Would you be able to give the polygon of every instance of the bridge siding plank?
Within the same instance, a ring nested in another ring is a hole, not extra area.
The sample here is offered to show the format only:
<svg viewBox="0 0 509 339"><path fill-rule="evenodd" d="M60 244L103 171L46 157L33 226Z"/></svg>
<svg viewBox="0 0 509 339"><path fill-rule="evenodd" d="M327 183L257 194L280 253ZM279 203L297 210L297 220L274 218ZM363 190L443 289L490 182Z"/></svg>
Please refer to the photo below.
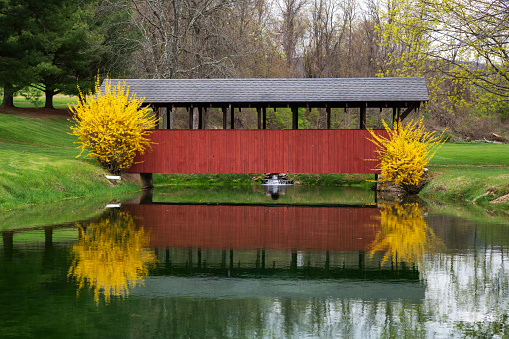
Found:
<svg viewBox="0 0 509 339"><path fill-rule="evenodd" d="M322 144L323 154L322 161L322 165L321 169L322 171L328 168L329 150L328 145L329 133L320 133L320 134L322 137Z"/></svg>
<svg viewBox="0 0 509 339"><path fill-rule="evenodd" d="M360 168L360 167L364 168L364 160L363 162L364 156L363 147L364 143L354 142L354 146L356 150L355 153L356 159L355 157L354 167L356 168ZM353 142L353 134L352 132L351 139ZM363 131L358 131L362 134L364 134Z"/></svg>
<svg viewBox="0 0 509 339"><path fill-rule="evenodd" d="M150 137L156 143L142 155L135 157L135 164L127 171L133 173L251 173L274 172L309 173L375 173L376 162L366 160L375 158L375 148L367 138L370 132L363 130L201 130L154 130ZM386 131L376 131L385 135Z"/></svg>
<svg viewBox="0 0 509 339"><path fill-rule="evenodd" d="M256 131L251 131L250 135L250 139L255 141L253 142L247 142L251 148L251 153L249 154L249 158L250 164L249 168L253 168L251 172L257 173L255 172L263 171L263 167L258 160L261 157L263 157L264 151L260 142L262 135Z"/></svg>
<svg viewBox="0 0 509 339"><path fill-rule="evenodd" d="M303 165L306 173L313 173L312 167L313 153L313 144L312 135L313 131L311 130L307 133L305 133L305 145L307 148L307 152L305 152L304 157L304 163Z"/></svg>
<svg viewBox="0 0 509 339"><path fill-rule="evenodd" d="M364 166L365 172L371 170L371 167L372 169L370 158L371 160L371 152L375 149L371 147L372 143L371 142L367 142L364 146ZM366 138L370 137L369 136L369 133L365 133Z"/></svg>
<svg viewBox="0 0 509 339"><path fill-rule="evenodd" d="M348 173L347 166L346 168L347 162L345 161L346 157L343 153L347 152L346 146L347 142L347 130L343 133L335 133L334 152L334 157L335 163L333 165L337 173Z"/></svg>

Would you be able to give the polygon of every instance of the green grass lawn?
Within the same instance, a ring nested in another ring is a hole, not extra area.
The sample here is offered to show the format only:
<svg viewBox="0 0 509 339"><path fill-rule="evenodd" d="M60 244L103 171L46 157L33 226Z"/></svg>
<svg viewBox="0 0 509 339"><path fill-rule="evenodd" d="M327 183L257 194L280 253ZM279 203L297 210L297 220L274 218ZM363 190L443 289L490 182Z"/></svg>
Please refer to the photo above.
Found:
<svg viewBox="0 0 509 339"><path fill-rule="evenodd" d="M509 166L509 144L470 143L446 143L438 150L434 158L431 160L430 165L463 165L486 166Z"/></svg>
<svg viewBox="0 0 509 339"><path fill-rule="evenodd" d="M78 96L56 95L53 99L53 104L54 108L59 109L64 109L68 108L68 104L74 105L78 103ZM44 95L38 100L37 104L31 102L22 96L16 96L14 99L14 103L15 107L24 108L33 108L44 107L45 101Z"/></svg>
<svg viewBox="0 0 509 339"><path fill-rule="evenodd" d="M0 113L0 210L7 210L35 203L60 200L66 198L117 193L138 190L137 186L123 182L113 186L104 176L105 171L97 165L95 161L89 158L76 158L79 152L74 143L77 139L73 136L68 134L70 124L65 117L38 119Z"/></svg>

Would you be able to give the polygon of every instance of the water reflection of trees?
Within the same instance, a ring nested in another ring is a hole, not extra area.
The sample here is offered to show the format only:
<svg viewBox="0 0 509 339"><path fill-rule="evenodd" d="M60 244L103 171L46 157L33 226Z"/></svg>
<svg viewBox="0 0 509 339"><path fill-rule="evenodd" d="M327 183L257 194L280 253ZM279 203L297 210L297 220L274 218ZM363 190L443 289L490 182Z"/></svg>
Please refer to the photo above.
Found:
<svg viewBox="0 0 509 339"><path fill-rule="evenodd" d="M417 203L404 204L398 203L383 206L379 217L380 223L380 228L374 240L370 246L370 255L372 258L375 252L385 252L382 262L384 264L391 260L391 264L402 263L417 264L421 263L424 255L438 252L444 250L445 246L442 240L435 235L424 219L422 211Z"/></svg>
<svg viewBox="0 0 509 339"><path fill-rule="evenodd" d="M94 297L97 304L101 290L104 295L105 301L109 302L112 296L126 297L129 293L129 289L143 283L143 276L148 275L149 268L156 263L156 258L153 252L145 248L149 242L149 237L142 228L136 228L133 218L129 212L112 211L97 221L85 224L78 224L80 234L78 242L71 248L72 264L67 274L78 282L78 292L87 286L94 291Z"/></svg>

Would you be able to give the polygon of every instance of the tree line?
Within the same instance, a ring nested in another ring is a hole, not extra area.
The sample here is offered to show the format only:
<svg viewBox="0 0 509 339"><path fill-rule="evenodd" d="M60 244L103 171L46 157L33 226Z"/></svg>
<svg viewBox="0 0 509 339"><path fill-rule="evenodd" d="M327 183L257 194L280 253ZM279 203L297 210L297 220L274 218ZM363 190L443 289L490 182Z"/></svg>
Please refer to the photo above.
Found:
<svg viewBox="0 0 509 339"><path fill-rule="evenodd" d="M507 67L509 63L509 2L502 0L318 0L48 0L0 0L0 85L3 89L3 105L13 105L13 94L28 86L34 86L45 93L45 107L52 107L52 97L59 93L76 94L76 83L84 90L91 88L99 71L112 77L161 78L276 77L363 77L386 76L425 76L431 96L430 104L422 111L431 127L449 127L467 135L471 125L489 124L490 128L509 118Z"/></svg>

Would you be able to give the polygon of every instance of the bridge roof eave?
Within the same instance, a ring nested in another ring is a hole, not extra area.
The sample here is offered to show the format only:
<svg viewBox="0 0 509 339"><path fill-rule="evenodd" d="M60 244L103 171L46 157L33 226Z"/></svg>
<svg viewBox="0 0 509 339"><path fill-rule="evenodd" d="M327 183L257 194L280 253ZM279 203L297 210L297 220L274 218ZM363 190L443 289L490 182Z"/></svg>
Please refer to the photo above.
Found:
<svg viewBox="0 0 509 339"><path fill-rule="evenodd" d="M281 108L300 107L323 108L358 108L362 107L371 108L398 108L419 107L428 101L414 101L329 101L325 102L305 101L307 102L300 101L296 102L292 101L288 102L259 102L237 102L233 101L225 102L176 102L156 101L144 102L147 104L160 107L168 106L175 107L200 107L221 108L225 107L244 108Z"/></svg>

